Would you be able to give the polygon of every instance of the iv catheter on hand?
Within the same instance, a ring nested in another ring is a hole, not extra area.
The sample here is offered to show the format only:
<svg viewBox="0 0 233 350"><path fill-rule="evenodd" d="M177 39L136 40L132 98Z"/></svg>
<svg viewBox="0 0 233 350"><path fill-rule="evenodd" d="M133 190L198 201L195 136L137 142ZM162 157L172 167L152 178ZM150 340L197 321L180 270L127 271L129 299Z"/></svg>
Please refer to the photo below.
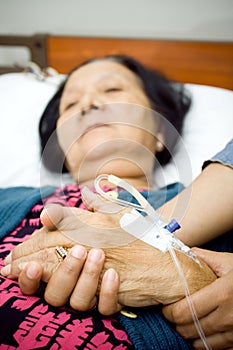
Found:
<svg viewBox="0 0 233 350"><path fill-rule="evenodd" d="M201 266L200 261L193 252L174 235L174 232L181 227L174 218L169 223L165 223L164 219L156 211L138 190L125 181L113 175L108 175L102 174L97 177L94 182L94 185L96 192L106 199L122 206L132 208L134 214L138 211L146 213L148 218L151 222L156 230L156 233L154 229L150 230L149 235L153 237L152 241L146 237L139 236L137 233L138 229L138 220L137 222L137 226L134 226L130 233L145 242L164 252L169 251L180 277L194 322L196 328L199 335L203 342L205 349L211 350L199 321L190 295L189 288L182 269L174 250L180 251L192 259ZM139 204L131 203L127 201L113 197L109 195L100 188L100 180L107 180L118 187L122 188L128 192L136 199ZM139 214L142 220L146 218ZM122 218L127 215L125 213ZM122 228L126 228L121 226Z"/></svg>
<svg viewBox="0 0 233 350"><path fill-rule="evenodd" d="M199 261L195 255L191 251L189 247L184 244L173 234L180 226L177 221L173 219L167 224L161 215L157 213L157 212L143 196L140 192L127 182L121 179L114 175L108 175L102 174L97 177L94 182L94 185L96 192L106 199L122 206L131 208L141 212L145 213L153 225L154 229L156 229L157 239L157 243L155 247L160 248L161 246L161 242L163 241L162 245L166 247L166 249L159 249L165 252L165 251L169 250L169 246L177 250L181 251L199 263ZM137 200L138 204L133 203L117 198L112 197L101 188L100 183L103 180L107 180L111 183L123 189L129 193ZM148 243L143 237L138 237L136 232L130 232L138 238Z"/></svg>

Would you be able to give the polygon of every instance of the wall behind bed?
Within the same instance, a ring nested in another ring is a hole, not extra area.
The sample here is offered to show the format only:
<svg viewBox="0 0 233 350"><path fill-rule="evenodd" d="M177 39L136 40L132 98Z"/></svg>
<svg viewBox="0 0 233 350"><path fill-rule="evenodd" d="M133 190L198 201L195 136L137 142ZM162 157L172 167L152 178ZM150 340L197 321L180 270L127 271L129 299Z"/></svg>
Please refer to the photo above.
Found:
<svg viewBox="0 0 233 350"><path fill-rule="evenodd" d="M139 38L168 39L206 41L233 41L233 0L174 0L101 0L42 0L38 1L22 0L0 0L0 34L29 35L37 33L47 33L51 35L86 36ZM29 51L23 48L4 48L0 47L0 66L18 63L22 65L30 59Z"/></svg>
<svg viewBox="0 0 233 350"><path fill-rule="evenodd" d="M38 1L22 0L0 0L0 34L32 34L40 32L44 33L68 35L84 36L138 37L151 38L172 39L232 41L233 37L233 0L177 0L173 1L169 0L65 0L42 0Z"/></svg>

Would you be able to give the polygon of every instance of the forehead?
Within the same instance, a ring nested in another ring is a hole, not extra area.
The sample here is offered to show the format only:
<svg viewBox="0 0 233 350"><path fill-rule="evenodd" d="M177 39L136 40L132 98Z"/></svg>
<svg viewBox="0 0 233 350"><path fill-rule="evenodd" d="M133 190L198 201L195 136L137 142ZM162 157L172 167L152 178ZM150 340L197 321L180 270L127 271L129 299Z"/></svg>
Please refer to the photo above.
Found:
<svg viewBox="0 0 233 350"><path fill-rule="evenodd" d="M112 79L118 79L127 82L141 85L139 77L133 72L129 69L120 63L106 59L103 59L91 62L79 68L72 73L69 78L66 84L66 90L73 86L82 84L90 82L94 84L105 80Z"/></svg>

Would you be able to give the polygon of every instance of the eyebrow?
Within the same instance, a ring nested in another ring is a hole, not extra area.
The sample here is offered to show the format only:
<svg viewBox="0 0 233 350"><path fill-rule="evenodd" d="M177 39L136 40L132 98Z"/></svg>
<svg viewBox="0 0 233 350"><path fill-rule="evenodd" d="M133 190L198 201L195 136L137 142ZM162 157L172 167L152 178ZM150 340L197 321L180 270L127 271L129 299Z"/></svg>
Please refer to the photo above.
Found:
<svg viewBox="0 0 233 350"><path fill-rule="evenodd" d="M109 73L105 72L95 81L98 83L100 83L106 80L115 79L113 78L120 80L122 79L122 75L115 73ZM66 90L63 94L63 96L71 93L75 91L77 90L75 89L80 89L80 85L79 87L78 82L77 80L77 84L73 85ZM129 80L127 79L123 78L125 79L123 80Z"/></svg>
<svg viewBox="0 0 233 350"><path fill-rule="evenodd" d="M130 68L124 67L127 69L132 73L132 75L136 80L139 84L141 88L145 89L144 83L143 82L141 78L134 72L129 69ZM108 77L112 78L112 76L113 76L117 77L115 78L122 77L122 75L115 73L110 73L104 72L102 77L101 77L100 81L105 79L106 78L110 78ZM126 80L128 80L127 77ZM125 75L124 78L125 80Z"/></svg>

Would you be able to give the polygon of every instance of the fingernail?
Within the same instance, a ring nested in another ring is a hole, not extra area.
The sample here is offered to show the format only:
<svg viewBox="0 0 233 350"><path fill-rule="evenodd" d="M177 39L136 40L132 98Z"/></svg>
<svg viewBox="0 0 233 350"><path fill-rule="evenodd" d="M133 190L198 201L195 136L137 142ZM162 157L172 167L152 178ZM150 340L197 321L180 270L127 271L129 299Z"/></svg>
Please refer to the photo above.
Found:
<svg viewBox="0 0 233 350"><path fill-rule="evenodd" d="M7 265L11 263L12 261L12 252L10 252L4 260L5 265Z"/></svg>
<svg viewBox="0 0 233 350"><path fill-rule="evenodd" d="M109 281L113 281L117 278L117 274L115 270L111 268L110 269L106 271L105 275L105 279Z"/></svg>
<svg viewBox="0 0 233 350"><path fill-rule="evenodd" d="M9 264L5 266L1 269L1 275L6 276L8 276L10 274L11 270L11 264Z"/></svg>
<svg viewBox="0 0 233 350"><path fill-rule="evenodd" d="M38 274L38 270L36 266L28 264L28 266L26 270L26 274L29 279L33 279L37 278Z"/></svg>
<svg viewBox="0 0 233 350"><path fill-rule="evenodd" d="M91 249L88 256L90 259L90 260L94 261L98 261L102 259L103 255L102 251L99 249Z"/></svg>
<svg viewBox="0 0 233 350"><path fill-rule="evenodd" d="M75 246L71 248L70 252L73 257L79 259L83 259L85 257L86 253L86 249L84 247L80 246Z"/></svg>

